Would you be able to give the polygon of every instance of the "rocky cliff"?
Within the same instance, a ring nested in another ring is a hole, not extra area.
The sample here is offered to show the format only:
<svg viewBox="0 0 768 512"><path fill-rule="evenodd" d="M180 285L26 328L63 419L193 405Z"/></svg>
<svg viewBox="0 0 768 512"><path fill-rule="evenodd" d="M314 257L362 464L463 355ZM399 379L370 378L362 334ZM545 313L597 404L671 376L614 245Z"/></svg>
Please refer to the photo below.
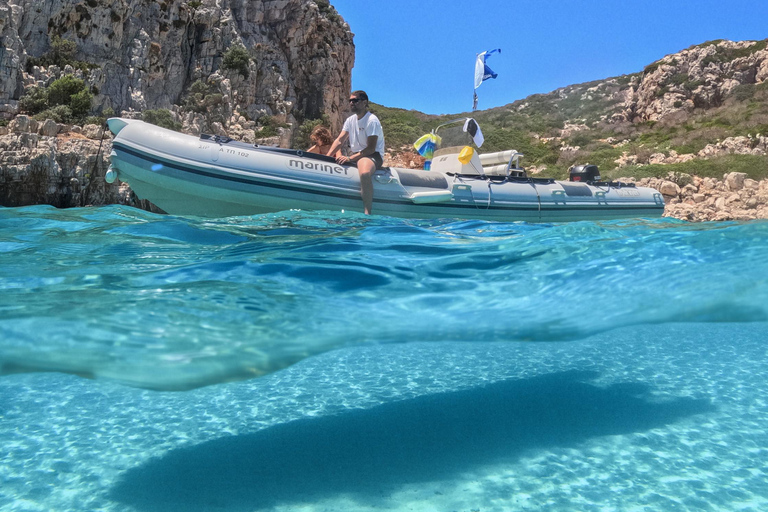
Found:
<svg viewBox="0 0 768 512"><path fill-rule="evenodd" d="M296 127L299 122L326 114L334 125L341 125L340 102L350 89L354 50L350 28L325 0L45 0L0 0L0 37L4 43L0 53L0 110L9 117L18 113L18 100L27 86L48 84L66 71L80 75L94 94L94 111L139 112L148 109L169 109L191 131L231 131L241 135L260 126L259 121L269 117L271 125ZM40 57L49 52L56 37L76 43L75 59L88 65L87 71L54 67L29 66L30 58ZM189 108L190 87L199 80L205 85L205 91L216 98L201 108ZM244 47L248 57L234 66L223 65L226 53L233 47Z"/></svg>
<svg viewBox="0 0 768 512"><path fill-rule="evenodd" d="M545 95L537 95L511 104L519 112L532 112L545 106L557 109L574 123L599 121L616 122L626 121L635 123L663 121L679 123L694 113L721 106L726 98L738 93L747 94L751 87L768 82L768 39L760 41L734 41L721 40L704 43L667 56L647 66L642 72L564 87Z"/></svg>
<svg viewBox="0 0 768 512"><path fill-rule="evenodd" d="M110 147L109 136L101 149L96 127L79 127L20 115L20 98L33 87L45 88L66 74L82 79L93 96L92 113L137 117L147 110L164 109L183 130L190 133L216 133L251 142L269 134L271 142L289 146L301 122L324 117L336 128L343 122L341 107L351 87L351 70L355 61L351 29L326 0L89 0L0 0L0 204L7 206L47 203L62 207L112 203L132 204L130 190L103 182ZM74 50L70 64L56 65L45 59L55 50L56 41L66 41ZM225 61L232 48L241 50L233 64Z"/></svg>
<svg viewBox="0 0 768 512"><path fill-rule="evenodd" d="M697 109L706 109L720 106L724 100L742 86L760 84L768 80L768 40L735 42L719 40L692 47L675 54L669 55L646 67L635 83L633 93L628 95L621 106L623 115L630 121L657 121L674 116L681 112L691 112Z"/></svg>

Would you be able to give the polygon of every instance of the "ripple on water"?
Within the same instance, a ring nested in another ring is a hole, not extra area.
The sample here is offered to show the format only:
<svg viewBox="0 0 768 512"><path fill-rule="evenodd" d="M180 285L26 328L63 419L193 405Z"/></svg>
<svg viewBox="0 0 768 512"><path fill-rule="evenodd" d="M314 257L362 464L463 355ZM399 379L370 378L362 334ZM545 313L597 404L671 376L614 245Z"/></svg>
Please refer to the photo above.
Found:
<svg viewBox="0 0 768 512"><path fill-rule="evenodd" d="M691 224L670 220L538 224L443 220L422 221L329 212L295 212L214 220L157 215L124 206L61 210L39 207L0 210L0 312L0 363L6 368L52 369L113 378L138 386L181 388L271 372L310 355L340 347L393 342L444 341L568 341L623 326L679 322L746 322L768 320L768 222Z"/></svg>

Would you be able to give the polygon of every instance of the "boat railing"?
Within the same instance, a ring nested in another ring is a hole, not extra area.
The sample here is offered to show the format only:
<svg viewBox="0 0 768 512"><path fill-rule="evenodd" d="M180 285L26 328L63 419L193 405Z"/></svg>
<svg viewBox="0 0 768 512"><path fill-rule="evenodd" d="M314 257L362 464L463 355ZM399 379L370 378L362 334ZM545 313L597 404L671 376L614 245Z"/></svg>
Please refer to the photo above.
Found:
<svg viewBox="0 0 768 512"><path fill-rule="evenodd" d="M524 177L526 176L525 170L520 166L520 159L525 156L515 150L508 150L504 151L482 154L479 156L483 167L483 171L486 175L501 176Z"/></svg>

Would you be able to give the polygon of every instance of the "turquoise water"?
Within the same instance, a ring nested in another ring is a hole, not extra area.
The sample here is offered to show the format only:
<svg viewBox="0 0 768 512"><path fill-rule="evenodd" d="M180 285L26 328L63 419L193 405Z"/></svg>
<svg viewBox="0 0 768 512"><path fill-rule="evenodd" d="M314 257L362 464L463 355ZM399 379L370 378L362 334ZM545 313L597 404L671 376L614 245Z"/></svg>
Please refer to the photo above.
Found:
<svg viewBox="0 0 768 512"><path fill-rule="evenodd" d="M768 502L768 248L768 222L691 224L667 219L545 225L446 220L415 221L353 214L296 212L212 220L155 215L123 206L61 210L41 206L0 211L0 510L249 511L413 510L417 511L598 510L766 510Z"/></svg>

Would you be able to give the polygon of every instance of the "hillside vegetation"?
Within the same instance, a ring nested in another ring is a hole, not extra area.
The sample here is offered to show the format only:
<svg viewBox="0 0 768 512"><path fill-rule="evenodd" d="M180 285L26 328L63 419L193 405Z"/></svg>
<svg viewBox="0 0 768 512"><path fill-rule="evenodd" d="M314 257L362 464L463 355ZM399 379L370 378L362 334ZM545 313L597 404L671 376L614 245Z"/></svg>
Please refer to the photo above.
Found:
<svg viewBox="0 0 768 512"><path fill-rule="evenodd" d="M726 172L745 172L754 179L768 178L768 49L768 40L754 42L713 41L689 48L651 64L639 73L565 87L546 94L537 94L501 107L453 116L431 116L418 112L373 105L372 109L382 120L389 149L394 152L410 149L410 144L440 123L455 117L472 116L479 122L485 136L482 153L515 148L525 154L524 162L529 169L555 177L564 177L570 165L589 162L599 166L604 177L632 176L637 178L666 176L671 172L721 178Z"/></svg>

